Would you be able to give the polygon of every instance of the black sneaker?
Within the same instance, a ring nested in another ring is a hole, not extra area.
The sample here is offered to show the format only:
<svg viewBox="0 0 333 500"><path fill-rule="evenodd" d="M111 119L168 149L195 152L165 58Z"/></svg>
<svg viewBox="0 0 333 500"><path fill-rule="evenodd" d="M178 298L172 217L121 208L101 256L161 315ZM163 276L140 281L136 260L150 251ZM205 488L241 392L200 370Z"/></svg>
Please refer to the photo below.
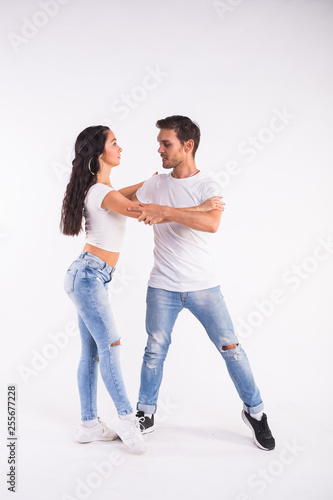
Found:
<svg viewBox="0 0 333 500"><path fill-rule="evenodd" d="M137 411L136 416L139 420L139 424L142 434L146 434L154 431L155 428L154 423L154 414L152 414L152 417L145 416L143 411Z"/></svg>
<svg viewBox="0 0 333 500"><path fill-rule="evenodd" d="M261 420L259 421L254 418L252 418L250 414L243 410L242 413L242 418L244 422L253 432L253 438L256 445L260 448L267 451L275 449L275 440L273 437L267 422L267 415L264 413Z"/></svg>

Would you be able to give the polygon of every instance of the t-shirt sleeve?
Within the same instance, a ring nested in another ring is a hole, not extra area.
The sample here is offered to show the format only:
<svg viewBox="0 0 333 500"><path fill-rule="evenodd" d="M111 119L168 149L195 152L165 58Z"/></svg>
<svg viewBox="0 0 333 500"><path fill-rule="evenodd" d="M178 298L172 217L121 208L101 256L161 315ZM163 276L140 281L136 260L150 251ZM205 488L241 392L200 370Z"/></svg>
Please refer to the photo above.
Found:
<svg viewBox="0 0 333 500"><path fill-rule="evenodd" d="M203 186L201 190L201 204L210 198L211 198L215 196L221 196L222 198L222 189L219 185L219 184L212 180L208 180Z"/></svg>
<svg viewBox="0 0 333 500"><path fill-rule="evenodd" d="M142 203L151 203L152 199L152 193L154 192L154 188L156 183L156 179L159 175L156 175L144 182L144 184L137 190L136 195L137 199Z"/></svg>
<svg viewBox="0 0 333 500"><path fill-rule="evenodd" d="M109 192L114 191L114 188L112 188L103 184L99 183L93 186L88 194L89 199L88 201L89 205L93 208L102 210L106 210L101 207L101 205L105 197Z"/></svg>

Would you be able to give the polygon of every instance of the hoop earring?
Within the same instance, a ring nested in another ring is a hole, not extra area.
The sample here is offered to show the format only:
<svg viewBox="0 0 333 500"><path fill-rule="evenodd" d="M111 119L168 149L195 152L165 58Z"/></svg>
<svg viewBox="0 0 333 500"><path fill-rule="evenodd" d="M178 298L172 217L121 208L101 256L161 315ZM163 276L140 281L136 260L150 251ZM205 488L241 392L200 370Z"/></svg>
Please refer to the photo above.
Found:
<svg viewBox="0 0 333 500"><path fill-rule="evenodd" d="M92 172L91 167L91 161L93 160L93 156L89 161L88 164L88 168L91 174L94 175L96 175Z"/></svg>
<svg viewBox="0 0 333 500"><path fill-rule="evenodd" d="M102 162L102 170L98 173L95 175L100 175L103 171L104 167L104 163L103 160L100 159L99 161Z"/></svg>

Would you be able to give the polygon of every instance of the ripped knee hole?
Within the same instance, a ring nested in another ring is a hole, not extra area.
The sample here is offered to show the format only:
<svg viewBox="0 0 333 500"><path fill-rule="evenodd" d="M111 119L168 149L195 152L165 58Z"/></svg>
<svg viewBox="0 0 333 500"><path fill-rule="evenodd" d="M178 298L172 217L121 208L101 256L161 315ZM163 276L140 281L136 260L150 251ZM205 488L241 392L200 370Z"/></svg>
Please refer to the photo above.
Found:
<svg viewBox="0 0 333 500"><path fill-rule="evenodd" d="M233 349L240 344L236 343L238 344L233 343L235 344L231 344L222 346L222 350L224 351L228 350Z"/></svg>
<svg viewBox="0 0 333 500"><path fill-rule="evenodd" d="M110 344L110 347L117 346L115 345L120 345L120 340L118 340L118 341L112 344Z"/></svg>
<svg viewBox="0 0 333 500"><path fill-rule="evenodd" d="M156 365L148 364L150 363L145 362L146 367L149 369L155 369L156 367Z"/></svg>

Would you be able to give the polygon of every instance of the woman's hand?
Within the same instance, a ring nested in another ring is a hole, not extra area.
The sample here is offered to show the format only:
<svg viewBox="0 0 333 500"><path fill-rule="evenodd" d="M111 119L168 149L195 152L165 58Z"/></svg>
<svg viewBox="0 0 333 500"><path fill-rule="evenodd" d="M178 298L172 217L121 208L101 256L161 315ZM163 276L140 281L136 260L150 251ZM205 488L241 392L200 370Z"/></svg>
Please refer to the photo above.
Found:
<svg viewBox="0 0 333 500"><path fill-rule="evenodd" d="M206 212L208 212L212 210L218 210L222 212L223 212L225 205L226 204L222 201L222 197L217 196L213 196L215 197L210 198L200 205L196 207L196 210Z"/></svg>
<svg viewBox="0 0 333 500"><path fill-rule="evenodd" d="M128 211L142 212L141 213L137 220L140 222L144 222L144 224L149 225L157 224L158 223L165 219L164 215L164 211L165 207L151 203L149 204L140 204L140 206L134 207L128 207Z"/></svg>

